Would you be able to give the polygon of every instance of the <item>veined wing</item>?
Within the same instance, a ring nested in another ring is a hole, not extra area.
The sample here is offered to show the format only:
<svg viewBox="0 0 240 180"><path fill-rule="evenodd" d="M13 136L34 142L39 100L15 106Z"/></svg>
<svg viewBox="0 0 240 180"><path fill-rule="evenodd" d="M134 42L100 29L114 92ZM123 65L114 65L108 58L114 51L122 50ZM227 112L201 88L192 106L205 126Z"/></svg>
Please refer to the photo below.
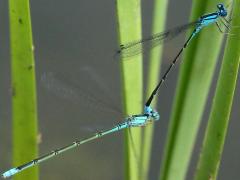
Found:
<svg viewBox="0 0 240 180"><path fill-rule="evenodd" d="M45 72L41 77L41 84L49 91L53 93L57 96L75 103L80 103L86 107L93 108L97 110L113 113L120 115L122 111L118 108L110 105L99 98L96 98L88 92L83 92L80 88L70 84L60 79L56 73L50 72Z"/></svg>
<svg viewBox="0 0 240 180"><path fill-rule="evenodd" d="M197 22L194 22L182 25L166 31L152 35L152 36L135 41L130 42L123 45L120 45L120 49L117 51L117 55L118 54L125 58L133 56L157 46L174 38L180 34L184 32L191 27L192 27L199 21L195 21Z"/></svg>

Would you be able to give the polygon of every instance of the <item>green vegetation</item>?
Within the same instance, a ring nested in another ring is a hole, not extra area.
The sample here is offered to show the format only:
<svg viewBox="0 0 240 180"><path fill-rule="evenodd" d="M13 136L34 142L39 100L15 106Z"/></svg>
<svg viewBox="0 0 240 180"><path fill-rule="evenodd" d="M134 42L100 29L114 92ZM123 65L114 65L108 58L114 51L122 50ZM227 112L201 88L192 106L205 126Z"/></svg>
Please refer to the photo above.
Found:
<svg viewBox="0 0 240 180"><path fill-rule="evenodd" d="M160 70L162 51L163 50L162 46L157 46L150 51L149 63L147 85L147 90L146 97L149 97L159 80ZM151 154L153 133L154 124L150 124L144 128L144 133L142 147L142 153L141 157L142 157L141 179L143 180L147 180L148 175L149 171L149 166ZM157 34L155 33L163 32L165 29L166 18L167 14L168 0L155 0L154 5L153 14L152 18L153 16L152 34ZM152 102L152 106L156 105L156 99Z"/></svg>
<svg viewBox="0 0 240 180"><path fill-rule="evenodd" d="M190 43L185 53L182 61L180 73L174 105L169 127L167 141L165 148L164 158L162 164L160 175L160 180L168 180L173 179L184 180L188 169L197 134L204 109L215 68L222 42L223 36L214 25L203 29ZM207 12L215 11L218 1L214 0L208 0L206 1L200 0L193 1L192 10L190 21L194 21Z"/></svg>
<svg viewBox="0 0 240 180"><path fill-rule="evenodd" d="M124 109L126 114L134 114L142 112L142 107L143 101L142 96L142 92L143 87L142 82L143 75L142 74L142 56L138 55L121 62L122 80L123 91ZM117 14L119 29L119 35L120 43L123 44L135 40L141 39L141 0L117 0ZM141 140L141 128L131 128L131 134L129 134L129 130L126 134L125 143L125 173L126 171L125 179L138 180L140 172L139 171L140 158ZM130 140L134 138L134 141Z"/></svg>
<svg viewBox="0 0 240 180"><path fill-rule="evenodd" d="M160 180L184 180L189 167L192 153L211 84L216 64L220 53L223 40L223 36L214 25L203 29L191 42L184 53L180 73L174 105L170 122L160 174ZM38 156L37 139L38 133L37 118L36 85L35 76L34 53L31 25L30 9L28 0L9 0L10 33L11 55L12 89L13 145L13 165L17 166L26 162ZM210 116L198 165L195 176L195 180L216 179L219 167L229 120L239 66L240 46L240 28L236 28L232 28L231 33L235 36L228 36L227 43ZM154 126L150 125L144 128L143 135L141 128L133 128L125 132L125 180L147 180L149 169L152 143L153 127ZM142 53L130 58L121 60L120 65L122 78L123 106L126 115L138 114L142 112L145 100L143 100L143 70ZM141 15L141 0L117 0L116 5L119 39L120 44L124 44L132 41L141 39L142 32ZM146 97L148 97L158 82L162 52L162 47L160 46L150 50L149 67L147 81L147 93ZM160 32L164 30L167 12L168 0L155 0L153 15L153 21L152 34ZM195 21L202 15L207 12L215 11L219 0L193 0L192 9L190 21ZM20 173L13 178L16 180L38 180L38 165ZM238 16L240 9L240 0L235 0L233 16ZM240 18L233 18L232 25L236 27L240 25ZM156 99L153 104L156 105Z"/></svg>
<svg viewBox="0 0 240 180"><path fill-rule="evenodd" d="M228 38L226 46L223 60L219 77L215 95L206 132L202 150L197 170L195 177L196 180L209 179L213 180L217 179L217 176L220 163L226 135L228 126L229 120L232 104L238 73L239 64L240 56L240 28L233 28L240 25L240 18L234 18L232 22L232 30L229 32L235 36L228 36ZM233 17L238 16L240 11L240 0L235 0L234 5Z"/></svg>
<svg viewBox="0 0 240 180"><path fill-rule="evenodd" d="M37 118L36 95L36 90L35 73L32 36L29 2L28 0L10 0L9 3L10 29L11 56L12 86L12 96L13 130L13 165L17 166L36 157L38 155L37 140ZM34 167L14 177L15 180L38 180L38 167Z"/></svg>

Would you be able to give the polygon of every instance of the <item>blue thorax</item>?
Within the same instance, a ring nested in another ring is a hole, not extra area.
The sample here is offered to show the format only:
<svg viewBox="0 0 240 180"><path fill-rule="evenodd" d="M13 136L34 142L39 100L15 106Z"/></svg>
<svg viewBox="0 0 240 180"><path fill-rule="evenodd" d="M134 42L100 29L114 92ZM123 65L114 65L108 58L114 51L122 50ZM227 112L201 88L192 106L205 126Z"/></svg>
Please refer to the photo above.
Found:
<svg viewBox="0 0 240 180"><path fill-rule="evenodd" d="M214 23L217 22L217 21L219 17L223 17L227 16L227 11L223 4L221 4L221 3L217 5L217 9L218 9L216 12L207 14L200 17L199 21L198 19L197 27L195 28L195 32L193 33L193 37L194 36L204 27Z"/></svg>
<svg viewBox="0 0 240 180"><path fill-rule="evenodd" d="M158 112L153 109L149 106L145 106L144 109L144 114L148 115L150 117L154 120L155 120L155 121L160 119L160 116Z"/></svg>

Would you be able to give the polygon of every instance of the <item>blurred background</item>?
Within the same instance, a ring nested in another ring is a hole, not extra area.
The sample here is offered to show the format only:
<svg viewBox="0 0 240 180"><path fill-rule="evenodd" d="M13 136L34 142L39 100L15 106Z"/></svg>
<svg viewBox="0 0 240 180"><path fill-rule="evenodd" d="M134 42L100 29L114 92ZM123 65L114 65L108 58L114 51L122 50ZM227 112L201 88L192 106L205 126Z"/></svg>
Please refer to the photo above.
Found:
<svg viewBox="0 0 240 180"><path fill-rule="evenodd" d="M119 66L119 59L113 56L118 48L118 41L115 8L115 0L98 1L88 0L73 1L69 2L60 0L54 1L41 0L31 2L32 23L35 52L36 70L38 97L39 137L40 155L79 139L90 136L97 131L108 128L123 120L121 113L121 84ZM91 180L95 179L114 180L123 180L123 132L118 132L82 146L63 155L41 164L40 169L40 180L56 179L60 180L69 179L76 179ZM0 1L0 82L1 86L0 95L0 168L1 172L11 167L11 96L10 73L9 35L8 16L8 1ZM155 124L155 130L154 143L152 151L150 179L154 180L158 179L163 150L178 75L179 63L162 88L158 97L158 104L157 109L161 115L161 120ZM219 180L232 179L238 179L239 175L238 171L240 166L240 146L239 139L240 135L239 108L240 92L238 79L238 86L236 90L229 128L218 178ZM190 0L181 1L171 0L169 4L166 27L169 28L186 23L190 12L191 4ZM222 57L220 56L208 102L206 106L200 130L188 174L187 179L192 179L198 155L210 109ZM162 67L162 72L166 69L176 53L183 43L185 37L184 34L164 46L164 51ZM150 33L153 0L142 0L143 28L143 35L147 37ZM145 67L148 66L145 60Z"/></svg>

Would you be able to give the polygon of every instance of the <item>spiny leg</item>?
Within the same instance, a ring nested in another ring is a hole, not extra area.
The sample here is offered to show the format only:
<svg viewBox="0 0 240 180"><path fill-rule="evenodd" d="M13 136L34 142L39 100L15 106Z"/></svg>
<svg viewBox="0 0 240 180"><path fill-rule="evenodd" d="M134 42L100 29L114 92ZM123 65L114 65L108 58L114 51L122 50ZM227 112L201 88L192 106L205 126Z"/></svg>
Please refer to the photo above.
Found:
<svg viewBox="0 0 240 180"><path fill-rule="evenodd" d="M227 33L223 31L217 21L216 24L220 33L229 35L233 35L234 34Z"/></svg>
<svg viewBox="0 0 240 180"><path fill-rule="evenodd" d="M217 21L216 23L217 27L220 33L224 33L219 24L218 23Z"/></svg>
<svg viewBox="0 0 240 180"><path fill-rule="evenodd" d="M230 28L240 28L240 26L233 26L231 25L233 18L230 18L228 21L225 17L221 17L221 19L225 21L229 26L230 24Z"/></svg>
<svg viewBox="0 0 240 180"><path fill-rule="evenodd" d="M224 17L221 17L221 19L223 19L229 26L232 20L232 18L228 20Z"/></svg>
<svg viewBox="0 0 240 180"><path fill-rule="evenodd" d="M225 26L227 30L230 30L230 25L225 23L223 19L221 18L220 17L220 22Z"/></svg>

